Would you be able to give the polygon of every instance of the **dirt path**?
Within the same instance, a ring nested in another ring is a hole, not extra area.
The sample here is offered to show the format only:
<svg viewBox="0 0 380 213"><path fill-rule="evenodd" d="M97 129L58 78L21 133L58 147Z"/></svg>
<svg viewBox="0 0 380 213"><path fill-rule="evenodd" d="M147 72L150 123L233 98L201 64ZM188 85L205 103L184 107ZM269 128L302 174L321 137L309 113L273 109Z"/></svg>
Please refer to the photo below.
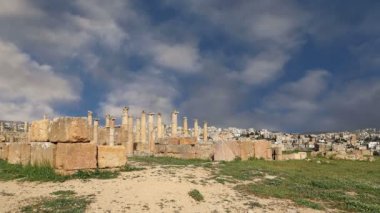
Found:
<svg viewBox="0 0 380 213"><path fill-rule="evenodd" d="M88 207L87 212L319 212L311 209L297 207L289 201L274 199L263 199L252 196L242 195L234 190L231 184L223 184L219 183L213 179L211 171L200 167L178 167L148 166L147 169L141 171L125 172L116 179L103 180L93 179L88 181L74 180L67 181L63 183L37 183L13 181L4 182L0 182L0 212L15 212L22 206L26 205L31 199L43 196L50 196L50 193L59 190L72 190L81 195L95 195L95 201ZM187 192L195 188L201 192L205 200L202 202L197 202L190 197Z"/></svg>

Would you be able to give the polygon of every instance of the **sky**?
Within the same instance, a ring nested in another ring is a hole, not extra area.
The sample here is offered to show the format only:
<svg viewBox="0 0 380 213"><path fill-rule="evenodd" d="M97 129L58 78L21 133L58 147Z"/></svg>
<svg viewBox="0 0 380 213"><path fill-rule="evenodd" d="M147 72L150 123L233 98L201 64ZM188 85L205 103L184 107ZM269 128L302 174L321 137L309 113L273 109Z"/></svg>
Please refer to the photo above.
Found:
<svg viewBox="0 0 380 213"><path fill-rule="evenodd" d="M42 118L44 114L51 116L86 116L88 110L94 111L96 117L103 118L106 113L119 117L123 106L129 106L132 115L139 116L142 110L163 113L167 121L174 108L180 112L179 117L197 118L218 127L263 128L278 131L301 132L351 130L363 128L380 128L380 1L376 0L301 0L209 0L205 1L191 0L184 1L172 0L153 1L143 0L71 0L61 1L39 0L0 0L0 114L2 120L32 120Z"/></svg>

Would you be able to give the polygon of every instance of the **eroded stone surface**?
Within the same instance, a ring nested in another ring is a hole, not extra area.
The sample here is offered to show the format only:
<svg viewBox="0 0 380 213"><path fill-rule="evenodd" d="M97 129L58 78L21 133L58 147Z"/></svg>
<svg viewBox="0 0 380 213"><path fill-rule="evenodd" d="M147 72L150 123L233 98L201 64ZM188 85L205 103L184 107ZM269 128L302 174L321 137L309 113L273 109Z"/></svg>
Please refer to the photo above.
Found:
<svg viewBox="0 0 380 213"><path fill-rule="evenodd" d="M10 143L9 145L8 158L8 162L11 164L19 164L26 165L30 163L30 156L31 148L30 144L24 143Z"/></svg>
<svg viewBox="0 0 380 213"><path fill-rule="evenodd" d="M49 140L50 120L46 119L42 119L44 120L38 120L31 122L30 130L29 131L30 137L30 141L33 142L44 142L49 141Z"/></svg>
<svg viewBox="0 0 380 213"><path fill-rule="evenodd" d="M36 143L31 143L31 164L34 165L48 165L53 166L55 165L56 147L57 145L50 142L34 142Z"/></svg>
<svg viewBox="0 0 380 213"><path fill-rule="evenodd" d="M77 142L90 142L91 136L90 138L90 133L87 120L86 118L72 117L60 117L62 118L57 118L52 121L50 130L49 135L49 141L54 142L63 143L68 142L72 143Z"/></svg>
<svg viewBox="0 0 380 213"><path fill-rule="evenodd" d="M97 148L95 144L87 143L57 143L56 157L55 168L61 170L70 170L89 169L93 169L97 167L97 160L96 156L97 152Z"/></svg>
<svg viewBox="0 0 380 213"><path fill-rule="evenodd" d="M126 152L126 148L123 146L98 146L98 156L97 154L98 160L98 167L101 168L110 168L121 167L125 165L127 161Z"/></svg>

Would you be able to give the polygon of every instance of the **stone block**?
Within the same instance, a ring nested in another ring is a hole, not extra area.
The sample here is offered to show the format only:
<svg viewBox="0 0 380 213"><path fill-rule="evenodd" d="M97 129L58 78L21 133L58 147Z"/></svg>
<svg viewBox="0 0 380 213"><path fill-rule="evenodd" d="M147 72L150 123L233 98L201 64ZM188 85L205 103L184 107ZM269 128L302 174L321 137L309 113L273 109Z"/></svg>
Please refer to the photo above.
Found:
<svg viewBox="0 0 380 213"><path fill-rule="evenodd" d="M148 143L134 143L135 149L133 149L139 152L149 152L150 148L150 147Z"/></svg>
<svg viewBox="0 0 380 213"><path fill-rule="evenodd" d="M49 135L49 141L53 142L64 143L68 142L69 143L73 143L78 142L76 143L90 142L90 133L88 123L86 118L74 117L59 117L61 118L56 118L52 121L50 130Z"/></svg>
<svg viewBox="0 0 380 213"><path fill-rule="evenodd" d="M155 153L166 153L166 145L164 144L156 144L155 147Z"/></svg>
<svg viewBox="0 0 380 213"><path fill-rule="evenodd" d="M123 146L98 146L98 156L97 154L98 160L98 167L101 168L112 168L121 167L125 165L127 161L126 152L126 148Z"/></svg>
<svg viewBox="0 0 380 213"><path fill-rule="evenodd" d="M9 144L8 155L8 162L11 164L19 164L26 165L30 163L30 160L31 148L30 144L24 143L11 143Z"/></svg>
<svg viewBox="0 0 380 213"><path fill-rule="evenodd" d="M7 160L8 158L9 149L9 145L6 143L0 143L0 159L3 160Z"/></svg>
<svg viewBox="0 0 380 213"><path fill-rule="evenodd" d="M253 142L249 141L243 141L245 142L240 142L240 154L241 160L247 160L252 157L254 157L254 147Z"/></svg>
<svg viewBox="0 0 380 213"><path fill-rule="evenodd" d="M98 145L107 145L109 142L109 128L99 128L98 131Z"/></svg>
<svg viewBox="0 0 380 213"><path fill-rule="evenodd" d="M180 143L180 139L177 137L170 137L165 140L167 140L167 144L174 145L179 145Z"/></svg>
<svg viewBox="0 0 380 213"><path fill-rule="evenodd" d="M271 146L271 142L266 140L257 140L259 141L254 141L254 146L255 158L260 159L268 159L266 160L272 159Z"/></svg>
<svg viewBox="0 0 380 213"><path fill-rule="evenodd" d="M197 142L196 137L183 137L179 138L179 144L197 144Z"/></svg>
<svg viewBox="0 0 380 213"><path fill-rule="evenodd" d="M33 142L44 142L49 141L49 140L50 120L46 119L41 120L33 121L32 120L31 125L29 131L30 137L30 141Z"/></svg>
<svg viewBox="0 0 380 213"><path fill-rule="evenodd" d="M91 169L95 169L97 166L97 161L96 156L97 152L97 148L95 144L85 143L58 143L57 146L55 164L55 168L60 170L64 170L68 171L68 170Z"/></svg>
<svg viewBox="0 0 380 213"><path fill-rule="evenodd" d="M195 154L195 158L200 159L208 160L212 160L214 158L215 146L214 144L197 144L192 148L194 148Z"/></svg>
<svg viewBox="0 0 380 213"><path fill-rule="evenodd" d="M307 153L305 152L299 152L300 158L302 160L307 158Z"/></svg>
<svg viewBox="0 0 380 213"><path fill-rule="evenodd" d="M240 147L238 143L236 142L222 142L215 144L215 149L214 160L217 161L231 161L237 158L238 157L240 157Z"/></svg>
<svg viewBox="0 0 380 213"><path fill-rule="evenodd" d="M31 143L31 164L34 165L48 165L54 167L55 163L56 151L56 144L48 142L33 142L35 143Z"/></svg>

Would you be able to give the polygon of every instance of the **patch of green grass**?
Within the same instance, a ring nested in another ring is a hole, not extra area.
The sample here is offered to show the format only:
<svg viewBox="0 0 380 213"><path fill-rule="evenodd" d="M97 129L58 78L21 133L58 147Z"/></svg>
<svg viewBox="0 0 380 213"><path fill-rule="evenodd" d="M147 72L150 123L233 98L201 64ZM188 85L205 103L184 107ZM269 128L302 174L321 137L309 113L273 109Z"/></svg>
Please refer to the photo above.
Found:
<svg viewBox="0 0 380 213"><path fill-rule="evenodd" d="M194 199L195 200L199 202L199 201L203 201L204 199L203 195L196 189L194 189L190 191L189 190L188 195Z"/></svg>
<svg viewBox="0 0 380 213"><path fill-rule="evenodd" d="M150 164L170 165L181 166L193 165L196 166L205 166L205 164L210 164L212 163L208 160L196 159L182 159L170 157L154 157L150 156L148 157L130 157L129 160L137 162L142 162Z"/></svg>
<svg viewBox="0 0 380 213"><path fill-rule="evenodd" d="M76 193L73 191L67 190L69 191L58 191L51 193L55 197L47 197L36 200L32 203L21 208L21 212L30 213L38 212L53 213L57 212L60 213L80 213L85 212L87 207L93 200L93 195L85 196L75 196Z"/></svg>
<svg viewBox="0 0 380 213"><path fill-rule="evenodd" d="M127 172L138 171L145 170L145 168L141 167L137 167L128 165L124 165L126 166L122 167L120 171L123 172Z"/></svg>
<svg viewBox="0 0 380 213"><path fill-rule="evenodd" d="M118 171L104 171L96 169L95 171L84 171L80 170L78 171L70 177L73 179L80 179L84 180L91 179L112 179L118 177L119 173Z"/></svg>
<svg viewBox="0 0 380 213"><path fill-rule="evenodd" d="M323 206L319 204L308 200L302 199L298 199L294 201L296 202L295 203L301 206L309 207L310 208L320 210L324 210Z"/></svg>
<svg viewBox="0 0 380 213"><path fill-rule="evenodd" d="M46 165L38 166L27 165L23 166L18 164L10 164L4 160L0 160L0 180L6 181L8 180L12 180L16 179L24 181L34 181L45 182L49 181L56 182L62 182L71 179L105 179L116 178L119 174L119 172L103 171L99 170L91 171L79 171L72 175L66 175L68 176L61 175L56 173L54 169L47 164Z"/></svg>
<svg viewBox="0 0 380 213"><path fill-rule="evenodd" d="M0 160L0 180L9 180L18 179L28 181L42 181L40 182L49 181L56 181L54 182L60 181L64 181L68 179L68 177L55 173L54 169L47 165L38 166L34 166L28 165L24 166L17 164L10 164L3 160Z"/></svg>
<svg viewBox="0 0 380 213"><path fill-rule="evenodd" d="M52 191L51 195L64 196L71 196L76 194L76 192L71 190L61 190L53 192Z"/></svg>
<svg viewBox="0 0 380 213"><path fill-rule="evenodd" d="M328 160L328 163L323 163L327 159L314 159L310 161L270 161L254 160L237 162L237 161L228 162L220 165L219 175L224 176L229 176L238 180L253 180L255 177L267 174L275 176L274 179L261 178L261 181L235 186L240 191L246 193L251 193L263 197L273 197L292 200L299 205L317 209L321 209L325 207L335 208L348 211L367 212L380 212L380 160L378 157L375 162L350 161L340 160Z"/></svg>

